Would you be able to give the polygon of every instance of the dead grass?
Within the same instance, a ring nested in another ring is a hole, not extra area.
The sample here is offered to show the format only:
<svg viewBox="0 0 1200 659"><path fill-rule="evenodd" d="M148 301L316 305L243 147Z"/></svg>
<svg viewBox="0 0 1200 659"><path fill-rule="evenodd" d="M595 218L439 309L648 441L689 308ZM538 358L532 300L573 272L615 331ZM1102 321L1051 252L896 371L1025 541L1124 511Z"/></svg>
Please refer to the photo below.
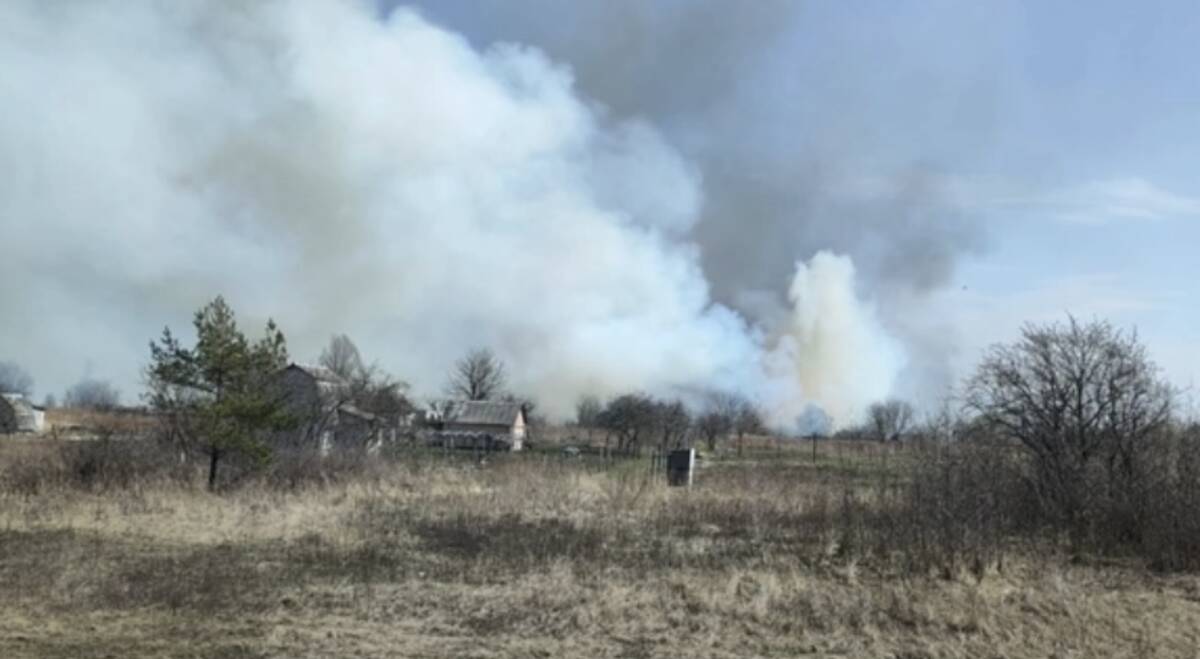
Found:
<svg viewBox="0 0 1200 659"><path fill-rule="evenodd" d="M974 575L967 569L945 575L902 570L885 552L848 547L857 521L845 506L852 496L857 514L868 515L887 493L870 489L871 475L840 478L795 459L752 469L743 463L710 468L693 491L670 490L633 467L606 472L543 460L498 460L484 467L428 461L396 462L368 477L281 491L260 484L217 496L170 480L118 490L91 491L66 488L0 497L0 657L773 657L1195 657L1200 646L1200 581L1193 575L1157 575L1134 565L1075 564L1051 555L1021 552Z"/></svg>
<svg viewBox="0 0 1200 659"><path fill-rule="evenodd" d="M86 439L98 434L137 435L149 434L155 428L156 420L151 413L135 408L125 408L113 410L101 410L58 408L50 408L46 413L47 434L56 439Z"/></svg>

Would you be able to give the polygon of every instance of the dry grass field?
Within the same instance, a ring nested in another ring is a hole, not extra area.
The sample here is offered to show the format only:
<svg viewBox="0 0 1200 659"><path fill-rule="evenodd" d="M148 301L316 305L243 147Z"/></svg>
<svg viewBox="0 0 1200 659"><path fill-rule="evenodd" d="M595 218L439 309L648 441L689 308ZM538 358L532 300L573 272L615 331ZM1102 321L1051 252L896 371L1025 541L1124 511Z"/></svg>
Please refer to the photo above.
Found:
<svg viewBox="0 0 1200 659"><path fill-rule="evenodd" d="M155 420L150 414L135 408L128 408L106 411L57 407L46 410L47 435L59 439L84 439L93 437L99 433L121 436L131 435L148 432L154 428Z"/></svg>
<svg viewBox="0 0 1200 659"><path fill-rule="evenodd" d="M824 453L814 465L805 450L764 452L738 460L710 460L692 490L668 488L638 461L607 468L553 456L498 456L485 464L428 455L389 460L285 488L258 480L215 495L190 482L161 478L87 488L66 484L33 467L55 459L55 446L24 444L0 448L0 657L795 657L984 658L1200 657L1200 579L1193 575L1157 573L1131 562L1070 557L1044 548L1012 547L983 564L943 559L920 564L895 554L872 511L888 506L889 468L903 458Z"/></svg>

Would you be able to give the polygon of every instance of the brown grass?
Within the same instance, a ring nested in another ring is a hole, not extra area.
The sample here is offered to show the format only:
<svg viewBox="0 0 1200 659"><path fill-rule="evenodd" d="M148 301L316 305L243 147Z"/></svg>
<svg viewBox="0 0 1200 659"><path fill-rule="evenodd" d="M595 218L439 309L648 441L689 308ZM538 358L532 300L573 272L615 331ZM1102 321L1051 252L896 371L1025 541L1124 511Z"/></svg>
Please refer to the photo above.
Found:
<svg viewBox="0 0 1200 659"><path fill-rule="evenodd" d="M5 487L0 506L0 657L741 657L745 656L884 657L1200 657L1200 579L1187 575L1160 576L1132 564L1069 561L1052 554L1017 550L982 570L917 568L891 555L865 519L887 504L888 478L875 462L807 461L803 453L755 463L746 459L708 466L693 491L669 489L634 462L604 472L562 460L497 458L483 467L428 458L400 460L373 468L368 477L340 478L285 491L261 481L217 496L170 478L104 490L51 485L32 493ZM0 465L16 461L16 450L0 450ZM17 449L27 461L31 452L50 449L28 445Z"/></svg>
<svg viewBox="0 0 1200 659"><path fill-rule="evenodd" d="M147 434L155 428L156 420L149 412L136 408L124 408L113 410L101 410L62 408L52 408L46 411L47 435L59 439L82 439L91 437L98 433L122 435Z"/></svg>

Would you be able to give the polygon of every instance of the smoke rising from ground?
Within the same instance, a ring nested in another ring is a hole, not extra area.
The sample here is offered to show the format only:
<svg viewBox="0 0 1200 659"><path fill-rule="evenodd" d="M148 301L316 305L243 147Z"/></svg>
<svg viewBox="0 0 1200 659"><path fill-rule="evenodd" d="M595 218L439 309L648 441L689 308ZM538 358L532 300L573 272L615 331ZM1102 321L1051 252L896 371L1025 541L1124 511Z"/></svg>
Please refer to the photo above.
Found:
<svg viewBox="0 0 1200 659"><path fill-rule="evenodd" d="M791 398L779 404L777 414L787 418L813 417L807 403L815 400L834 421L843 423L858 416L871 403L885 398L891 391L896 375L904 367L904 356L900 346L879 323L872 308L863 304L855 295L855 275L853 263L847 258L820 251L808 264L799 262L788 293L792 307L788 321L779 324L781 333L770 356L772 376L782 379L790 379L805 396ZM800 425L813 426L811 419Z"/></svg>
<svg viewBox="0 0 1200 659"><path fill-rule="evenodd" d="M249 330L272 314L286 330L294 357L311 360L332 332L348 332L370 358L412 382L418 394L437 392L451 362L470 346L488 345L509 364L513 389L534 396L550 414L567 414L579 394L642 390L665 394L720 388L750 392L788 422L814 401L843 423L893 382L901 361L867 305L860 303L850 260L823 254L800 266L791 287L792 306L770 318L752 318L714 300L700 250L689 237L705 214L703 173L644 119L608 114L576 91L572 71L529 46L499 45L477 50L461 37L401 8L381 18L361 2L299 2L46 3L27 0L0 6L0 168L0 208L5 238L0 244L0 347L53 387L75 381L85 360L128 392L136 389L148 342L166 323L183 330L193 310L218 293L226 294Z"/></svg>

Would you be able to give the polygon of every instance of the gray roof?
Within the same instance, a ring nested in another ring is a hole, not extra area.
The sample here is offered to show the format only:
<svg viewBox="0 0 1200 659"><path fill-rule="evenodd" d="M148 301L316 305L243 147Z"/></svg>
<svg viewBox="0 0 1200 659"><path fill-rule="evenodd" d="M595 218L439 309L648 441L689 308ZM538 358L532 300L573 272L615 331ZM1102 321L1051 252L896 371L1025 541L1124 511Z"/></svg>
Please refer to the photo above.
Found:
<svg viewBox="0 0 1200 659"><path fill-rule="evenodd" d="M516 402L496 401L454 401L451 412L445 420L457 424L496 425L512 425L521 413L521 404Z"/></svg>
<svg viewBox="0 0 1200 659"><path fill-rule="evenodd" d="M7 408L11 415L10 423L15 423L15 427L9 426L8 431L29 432L37 432L41 430L39 415L44 412L43 408L34 405L20 394L2 394L0 398L0 410Z"/></svg>
<svg viewBox="0 0 1200 659"><path fill-rule="evenodd" d="M318 382L333 384L343 384L345 380L331 370L323 367L294 363L290 363L288 368L297 370L308 375Z"/></svg>
<svg viewBox="0 0 1200 659"><path fill-rule="evenodd" d="M1 395L4 400L8 402L17 413L29 413L35 410L41 411L42 408L33 404L25 398L23 394L6 393Z"/></svg>

